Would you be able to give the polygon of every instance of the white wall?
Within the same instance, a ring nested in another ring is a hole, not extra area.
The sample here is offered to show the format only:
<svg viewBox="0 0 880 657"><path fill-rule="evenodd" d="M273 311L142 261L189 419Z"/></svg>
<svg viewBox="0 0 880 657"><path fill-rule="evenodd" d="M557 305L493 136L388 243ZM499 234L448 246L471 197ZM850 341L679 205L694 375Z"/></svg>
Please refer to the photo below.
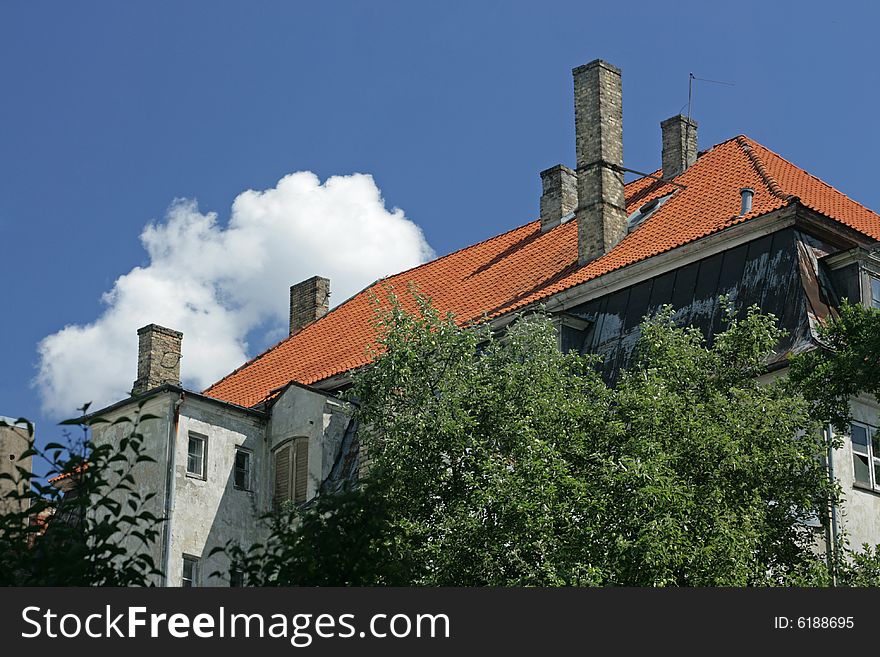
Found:
<svg viewBox="0 0 880 657"><path fill-rule="evenodd" d="M270 454L276 447L293 438L304 437L309 438L309 476L306 497L310 499L316 495L332 468L339 450L349 419L344 406L337 400L305 388L292 385L277 399L272 407L268 430L268 447ZM271 458L267 462L266 481L272 483Z"/></svg>
<svg viewBox="0 0 880 657"><path fill-rule="evenodd" d="M137 429L143 436L144 454L151 457L156 462L143 462L134 466L132 473L135 483L135 490L142 496L152 493L157 494L142 508L151 512L158 518L164 517L165 511L166 456L173 419L174 404L178 397L176 393L168 392L149 398L139 410L139 403L134 400L109 412L98 414L111 423L125 417L132 421L115 424L97 424L93 430L92 439L95 444L109 443L117 447L122 438L131 435L138 412L143 415L154 415L159 417L138 422ZM163 568L163 543L164 527L159 526L159 539L151 545L148 551L157 567ZM145 546L137 539L131 538L122 543L129 552L141 552ZM113 497L124 504L127 493L121 491ZM155 578L152 583L158 585L163 583L162 578Z"/></svg>
<svg viewBox="0 0 880 657"><path fill-rule="evenodd" d="M267 508L265 479L261 475L266 457L264 422L259 418L230 407L225 407L197 398L187 398L181 407L175 444L174 465L174 486L170 525L171 544L167 580L169 586L180 586L184 553L200 558L198 583L203 586L228 586L228 580L210 576L218 570L228 575L229 563L222 555L207 556L214 547L223 546L231 540L246 548L264 537L264 531L260 518ZM194 476L186 472L189 432L194 432L207 437L205 479ZM251 452L251 473L250 490L236 489L233 484L233 470L236 447L243 447Z"/></svg>
<svg viewBox="0 0 880 657"><path fill-rule="evenodd" d="M841 513L841 529L845 531L853 548L859 548L864 542L872 546L880 543L880 492L869 491L854 484L853 463L851 441L848 435L841 437L844 443L842 447L834 451L834 467L837 478L841 485L845 501ZM876 427L880 426L880 408L872 397L862 396L851 402L853 420Z"/></svg>

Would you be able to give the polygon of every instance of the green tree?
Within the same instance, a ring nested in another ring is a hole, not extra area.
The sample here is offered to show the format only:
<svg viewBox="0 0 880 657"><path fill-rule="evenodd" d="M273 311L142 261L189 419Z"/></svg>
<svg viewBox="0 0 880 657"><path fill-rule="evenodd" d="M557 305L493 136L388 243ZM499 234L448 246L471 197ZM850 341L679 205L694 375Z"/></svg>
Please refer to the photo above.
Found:
<svg viewBox="0 0 880 657"><path fill-rule="evenodd" d="M271 539L246 551L230 547L252 584L583 585L742 585L804 582L823 565L812 551L818 537L810 524L838 494L821 464L824 445L806 403L784 380L760 384L756 380L780 336L774 319L751 309L741 321L728 317L728 327L709 347L697 330L677 327L669 308L644 323L633 364L611 388L595 373L594 358L560 352L552 319L539 314L519 318L498 334L483 326L461 328L417 295L417 312L408 312L396 301L377 318L378 348L372 363L355 374L351 394L369 469L360 487L340 497L327 496L275 519Z"/></svg>
<svg viewBox="0 0 880 657"><path fill-rule="evenodd" d="M142 586L150 583L152 577L161 575L149 553L149 546L158 539L161 520L146 508L154 493L142 495L136 490L133 473L137 464L154 460L145 454L139 424L153 417L139 412L134 418L122 417L112 423L131 425L130 431L115 445L108 443L95 444L91 439L90 428L108 422L97 417L68 420L61 424L81 427L79 439L68 434L68 444L50 443L41 449L33 446L33 425L23 418L17 422L27 426L32 447L17 457L19 461L31 457L44 460L48 467L45 483L28 469L18 466L16 475L3 474L5 513L0 514L0 586ZM55 483L47 482L58 477Z"/></svg>
<svg viewBox="0 0 880 657"><path fill-rule="evenodd" d="M601 535L608 546L609 582L630 585L734 586L784 584L814 568L817 533L810 526L840 493L829 480L821 459L825 445L806 404L784 379L759 383L766 359L782 335L774 319L752 307L741 321L729 314L727 329L707 348L699 330L674 326L669 308L643 324L634 362L614 391L616 426L624 428L612 435L602 451L611 457L602 487L609 503Z"/></svg>
<svg viewBox="0 0 880 657"><path fill-rule="evenodd" d="M838 432L848 433L850 420L850 400L857 395L867 393L877 398L880 393L880 310L859 305L849 304L845 299L840 307L838 316L831 319L819 329L821 347L791 358L790 378L811 405L811 413L819 421L832 424Z"/></svg>
<svg viewBox="0 0 880 657"><path fill-rule="evenodd" d="M848 433L851 419L851 399L867 393L877 400L880 393L880 310L860 305L853 305L844 300L837 316L829 319L820 329L820 347L791 358L790 377L792 385L809 403L812 416L823 425L832 425L837 434L828 447L839 448L843 444L838 435ZM858 586L880 586L880 552L876 546L863 545L854 549L845 533L837 539L831 564L836 582L841 585Z"/></svg>

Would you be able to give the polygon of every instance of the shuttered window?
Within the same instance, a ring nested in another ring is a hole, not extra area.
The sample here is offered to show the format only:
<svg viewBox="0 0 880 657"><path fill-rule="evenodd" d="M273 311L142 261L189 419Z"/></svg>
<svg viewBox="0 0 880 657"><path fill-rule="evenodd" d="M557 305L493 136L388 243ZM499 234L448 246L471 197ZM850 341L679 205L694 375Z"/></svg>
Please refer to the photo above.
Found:
<svg viewBox="0 0 880 657"><path fill-rule="evenodd" d="M291 445L287 444L275 452L274 499L276 508L282 503L290 498L289 494L290 488L290 465Z"/></svg>
<svg viewBox="0 0 880 657"><path fill-rule="evenodd" d="M306 501L308 493L308 454L309 444L307 438L298 438L284 445L275 452L274 493L274 504L277 510L283 502L290 500L298 504Z"/></svg>
<svg viewBox="0 0 880 657"><path fill-rule="evenodd" d="M295 470L293 492L293 500L297 503L302 503L306 501L307 491L308 463L308 440L298 440L295 444Z"/></svg>

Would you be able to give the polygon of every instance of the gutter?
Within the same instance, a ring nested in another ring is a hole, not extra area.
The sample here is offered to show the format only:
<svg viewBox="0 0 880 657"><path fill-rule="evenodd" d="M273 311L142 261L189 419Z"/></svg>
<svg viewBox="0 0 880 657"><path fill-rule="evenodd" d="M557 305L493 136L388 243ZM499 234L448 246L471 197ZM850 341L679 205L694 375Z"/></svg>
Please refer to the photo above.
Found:
<svg viewBox="0 0 880 657"><path fill-rule="evenodd" d="M164 517L162 570L164 575L164 587L172 586L170 579L169 567L171 555L171 538L170 531L175 489L175 473L176 439L179 427L180 408L185 399L185 394L181 389L178 393L178 398L169 409L169 430L167 446L167 457L165 501Z"/></svg>

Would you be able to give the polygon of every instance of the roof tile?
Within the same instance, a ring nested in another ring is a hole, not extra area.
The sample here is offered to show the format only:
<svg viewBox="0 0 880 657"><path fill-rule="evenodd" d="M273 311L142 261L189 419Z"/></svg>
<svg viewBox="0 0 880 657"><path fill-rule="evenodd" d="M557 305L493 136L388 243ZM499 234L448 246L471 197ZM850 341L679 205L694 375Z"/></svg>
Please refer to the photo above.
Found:
<svg viewBox="0 0 880 657"><path fill-rule="evenodd" d="M631 213L649 200L672 193L668 201L604 256L578 268L576 222L570 221L542 234L537 220L378 282L330 311L327 315L274 346L206 389L204 394L244 406L253 406L293 379L308 385L366 364L375 336L373 320L377 301L386 297L386 290L396 292L405 306L409 301L406 291L411 284L430 298L438 309L453 311L461 324L519 309L591 279L670 250L800 200L804 205L876 239L880 239L880 216L745 136L738 136L702 153L695 164L675 179L682 187L645 177L626 184L627 213ZM740 188L754 188L753 210L740 218Z"/></svg>

